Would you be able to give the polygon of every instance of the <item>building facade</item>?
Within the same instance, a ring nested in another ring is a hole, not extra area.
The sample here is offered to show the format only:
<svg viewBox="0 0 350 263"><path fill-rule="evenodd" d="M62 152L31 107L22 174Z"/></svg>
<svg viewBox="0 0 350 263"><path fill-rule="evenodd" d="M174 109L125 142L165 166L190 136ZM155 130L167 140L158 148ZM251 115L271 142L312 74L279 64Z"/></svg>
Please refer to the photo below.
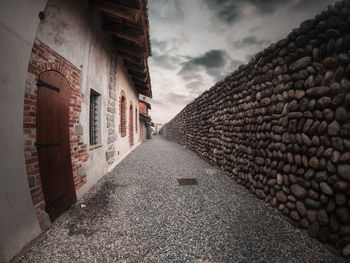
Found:
<svg viewBox="0 0 350 263"><path fill-rule="evenodd" d="M148 112L149 109L151 109L151 104L145 100L145 97L142 101L140 98L139 103L139 107L140 127L140 141L143 142L147 140L147 139L151 139L151 128L150 128L152 125L151 118Z"/></svg>
<svg viewBox="0 0 350 263"><path fill-rule="evenodd" d="M151 97L150 77L148 70L147 57L151 55L146 1L70 1L66 0L18 1L4 1L0 23L2 49L0 53L2 63L0 74L3 80L2 93L0 100L2 121L1 138L4 147L1 151L2 182L0 188L0 262L7 262L29 242L50 226L51 222L67 209L104 175L115 167L125 156L142 142L140 134L139 94Z"/></svg>

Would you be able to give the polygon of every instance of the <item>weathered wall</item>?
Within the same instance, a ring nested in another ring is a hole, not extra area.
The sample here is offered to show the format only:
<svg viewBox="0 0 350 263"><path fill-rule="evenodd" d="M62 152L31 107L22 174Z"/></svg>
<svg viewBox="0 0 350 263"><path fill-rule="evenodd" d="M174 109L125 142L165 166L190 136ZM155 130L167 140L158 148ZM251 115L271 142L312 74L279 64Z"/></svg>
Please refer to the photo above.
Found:
<svg viewBox="0 0 350 263"><path fill-rule="evenodd" d="M1 2L0 14L0 60L2 65L0 68L1 90L0 101L0 117L1 121L0 140L2 146L0 150L0 165L1 169L0 198L0 262L7 262L14 255L19 252L22 247L40 233L40 228L34 212L25 172L23 129L23 100L28 63L36 30L40 21L38 15L39 11L43 10L47 1L43 0L28 1L22 0L5 0Z"/></svg>
<svg viewBox="0 0 350 263"><path fill-rule="evenodd" d="M314 19L305 21L286 38L279 41L258 54L248 64L244 65L189 104L172 120L164 128L165 137L184 144L231 175L236 181L289 217L291 222L307 230L312 237L317 237L320 241L332 244L346 256L350 254L350 73L350 1L336 3Z"/></svg>
<svg viewBox="0 0 350 263"><path fill-rule="evenodd" d="M116 87L115 92L117 97L116 104L117 113L114 117L115 123L116 124L115 128L117 135L117 139L113 142L115 150L113 159L113 163L109 166L108 170L110 171L124 158L134 149L140 144L139 137L139 131L136 132L134 123L134 132L134 141L133 146L130 146L129 139L130 134L129 125L130 114L129 110L131 102L133 106L133 120L135 123L135 106L139 113L138 101L139 103L138 94L134 88L131 80L123 63L123 59L119 56L117 62ZM127 129L126 136L121 136L120 129L120 124L119 99L122 92L125 94L126 100L126 125ZM137 118L138 122L140 120Z"/></svg>
<svg viewBox="0 0 350 263"><path fill-rule="evenodd" d="M40 179L34 144L35 138L36 77L41 71L52 69L59 71L68 79L71 89L70 100L70 137L73 168L78 198L84 193L108 171L108 165L106 161L107 141L108 136L106 115L111 62L112 44L111 38L102 29L102 18L99 13L90 9L86 0L64 1L53 0L48 2L39 0L27 1L17 0L13 1L3 1L0 13L1 48L0 55L1 60L0 77L2 81L0 103L2 125L0 131L0 138L2 146L0 151L1 173L0 196L0 262L7 262L42 231L38 221L42 217L43 205L40 198ZM101 93L101 144L99 148L89 149L89 101L91 88ZM137 94L125 70L118 72L126 80L120 83L123 87L114 88L127 90L129 98L137 105L138 101ZM123 157L131 149L125 147L117 150L123 151ZM40 22L39 11L45 11L45 18ZM117 58L120 64L123 69L121 58Z"/></svg>
<svg viewBox="0 0 350 263"><path fill-rule="evenodd" d="M121 138L117 133L117 101L110 101L123 89L128 96L128 108L130 99L134 104L138 102L138 96L123 65L123 59L116 55L112 56L113 44L110 36L102 30L102 16L88 7L88 1L81 0L69 1L50 0L45 9L45 18L38 27L37 38L55 52L81 70L82 78L80 82L80 91L83 101L77 122L72 132L77 134L83 141L84 145L88 145L88 153L89 157L86 163L79 164L75 177L84 178L84 182L77 189L77 196L80 197L123 158L129 153L130 149L127 138ZM99 129L100 141L99 147L89 147L89 115L90 93L91 88L100 94L101 105ZM110 129L106 115L112 113L114 129ZM107 152L113 155L107 164ZM111 153L110 148L115 149Z"/></svg>

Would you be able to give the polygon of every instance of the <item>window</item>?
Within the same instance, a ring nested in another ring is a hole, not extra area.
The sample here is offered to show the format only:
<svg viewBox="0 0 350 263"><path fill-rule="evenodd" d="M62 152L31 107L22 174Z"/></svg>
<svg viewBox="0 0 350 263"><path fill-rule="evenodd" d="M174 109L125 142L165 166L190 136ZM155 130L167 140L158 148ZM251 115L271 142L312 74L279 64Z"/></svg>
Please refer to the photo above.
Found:
<svg viewBox="0 0 350 263"><path fill-rule="evenodd" d="M136 107L135 109L135 133L139 132L138 131L138 112Z"/></svg>
<svg viewBox="0 0 350 263"><path fill-rule="evenodd" d="M127 118L126 113L127 109L127 105L125 93L122 90L119 101L120 107L120 123L119 130L121 134L122 137L125 137L127 132Z"/></svg>
<svg viewBox="0 0 350 263"><path fill-rule="evenodd" d="M100 136L99 132L100 122L99 114L100 110L100 94L97 92L91 89L90 94L90 109L89 124L90 144L92 146L98 145L100 142Z"/></svg>

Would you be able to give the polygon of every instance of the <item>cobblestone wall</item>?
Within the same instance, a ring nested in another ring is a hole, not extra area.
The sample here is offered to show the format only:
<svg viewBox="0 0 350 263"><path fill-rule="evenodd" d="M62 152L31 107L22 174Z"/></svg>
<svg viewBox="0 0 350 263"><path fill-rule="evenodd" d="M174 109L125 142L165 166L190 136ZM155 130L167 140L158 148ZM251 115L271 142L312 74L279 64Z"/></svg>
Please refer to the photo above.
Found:
<svg viewBox="0 0 350 263"><path fill-rule="evenodd" d="M350 74L350 0L337 3L312 19L305 21L285 38L270 46L255 56L248 64L244 65L208 90L184 108L176 117L166 124L163 133L166 138L186 145L200 156L217 165L259 198L279 209L295 225L305 229L312 237L316 237L322 242L329 243L346 257L350 255Z"/></svg>

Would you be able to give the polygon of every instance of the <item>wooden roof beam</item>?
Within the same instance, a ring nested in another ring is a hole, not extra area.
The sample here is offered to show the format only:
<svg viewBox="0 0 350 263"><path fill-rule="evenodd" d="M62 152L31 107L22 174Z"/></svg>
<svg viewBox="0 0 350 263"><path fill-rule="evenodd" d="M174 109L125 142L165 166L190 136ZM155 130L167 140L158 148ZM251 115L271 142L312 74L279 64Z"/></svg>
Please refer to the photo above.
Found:
<svg viewBox="0 0 350 263"><path fill-rule="evenodd" d="M128 7L123 5L101 1L94 1L93 3L93 7L104 13L108 14L109 15L119 17L125 19L134 23L137 23L142 15L142 11L140 9L136 9Z"/></svg>
<svg viewBox="0 0 350 263"><path fill-rule="evenodd" d="M135 85L138 86L150 88L150 86L148 82L143 82L139 80L135 79L133 80Z"/></svg>
<svg viewBox="0 0 350 263"><path fill-rule="evenodd" d="M148 77L144 77L144 78L134 75L131 75L132 78L135 83L135 81L139 81L145 85L147 83Z"/></svg>
<svg viewBox="0 0 350 263"><path fill-rule="evenodd" d="M129 45L119 43L116 45L116 49L120 51L136 57L139 58L145 58L147 57L147 53L146 51L142 49L137 47L133 47Z"/></svg>
<svg viewBox="0 0 350 263"><path fill-rule="evenodd" d="M139 66L144 67L145 65L144 59L137 58L129 54L127 54L123 52L121 53L123 54L121 54L128 63L131 63Z"/></svg>
<svg viewBox="0 0 350 263"><path fill-rule="evenodd" d="M129 67L128 74L142 79L146 79L148 78L148 74L144 73L141 73L131 70Z"/></svg>
<svg viewBox="0 0 350 263"><path fill-rule="evenodd" d="M147 73L147 69L144 67L131 63L130 63L126 61L124 61L124 64L128 69L138 73L145 74Z"/></svg>
<svg viewBox="0 0 350 263"><path fill-rule="evenodd" d="M125 28L113 26L104 26L104 30L109 33L117 37L127 40L131 41L138 44L143 44L145 40L145 36L141 34L137 34L136 32L132 32L131 30L126 30Z"/></svg>

